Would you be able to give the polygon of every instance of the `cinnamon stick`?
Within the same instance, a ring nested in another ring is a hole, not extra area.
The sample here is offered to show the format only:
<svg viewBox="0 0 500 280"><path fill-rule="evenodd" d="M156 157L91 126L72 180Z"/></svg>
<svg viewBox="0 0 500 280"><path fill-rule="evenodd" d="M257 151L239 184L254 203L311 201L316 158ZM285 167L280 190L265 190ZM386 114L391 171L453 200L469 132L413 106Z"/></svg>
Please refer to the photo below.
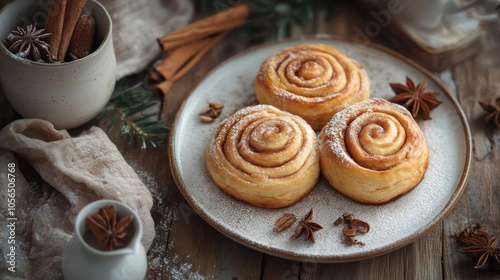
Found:
<svg viewBox="0 0 500 280"><path fill-rule="evenodd" d="M186 65L177 72L173 78L174 80L178 80L179 79L187 73L190 69L194 67L199 60L211 49L213 45L214 45L227 35L230 32L223 32L212 38L211 39Z"/></svg>
<svg viewBox="0 0 500 280"><path fill-rule="evenodd" d="M181 47L173 51L171 55L164 60L156 69L162 76L166 78L166 80L158 84L157 87L163 94L167 94L170 89L173 85L173 83L185 75L188 71L192 69L196 64L206 53L214 45L227 35L230 31L223 32L213 37L207 38L202 41L203 44L196 42L190 45L200 44L203 48L199 49L192 47L184 54L184 59L176 59L173 55L177 50L181 50L186 47ZM175 69L175 74L172 73L173 69ZM159 66L163 64L163 68ZM190 57L186 60L185 57ZM167 67L168 63L171 65Z"/></svg>
<svg viewBox="0 0 500 280"><path fill-rule="evenodd" d="M73 57L73 59L78 59L84 57L88 55L93 51L96 26L95 20L91 12L89 11L82 14L79 18L72 34L68 50L69 57Z"/></svg>
<svg viewBox="0 0 500 280"><path fill-rule="evenodd" d="M189 43L194 42L204 37L212 35L216 33L228 31L233 29L241 25L245 22L245 18L243 18L227 22L220 25L210 26L203 26L190 28L190 29L183 33L169 34L168 38L164 39L161 45L162 50L166 51L183 45Z"/></svg>
<svg viewBox="0 0 500 280"><path fill-rule="evenodd" d="M63 61L65 57L72 35L73 31L83 9L87 1L88 0L68 0L66 7L64 15L64 25L59 46L57 57L58 60Z"/></svg>
<svg viewBox="0 0 500 280"><path fill-rule="evenodd" d="M205 38L205 39L191 43L175 49L169 54L168 58L163 60L160 64L153 68L164 78L168 80L172 78L177 71L190 59L196 55L205 45L211 41L211 38Z"/></svg>
<svg viewBox="0 0 500 280"><path fill-rule="evenodd" d="M191 24L164 36L158 39L158 41L163 50L167 50L181 45L187 43L195 41L203 37L211 35L215 33L230 30L244 23L249 14L249 8L247 4L242 4L219 13L211 16ZM179 40L181 42L172 43Z"/></svg>
<svg viewBox="0 0 500 280"><path fill-rule="evenodd" d="M50 0L49 4L49 8L47 20L45 27L46 32L51 34L47 40L47 42L50 46L50 52L54 60L56 60L58 56L58 51L63 29L66 5L67 5L67 0Z"/></svg>

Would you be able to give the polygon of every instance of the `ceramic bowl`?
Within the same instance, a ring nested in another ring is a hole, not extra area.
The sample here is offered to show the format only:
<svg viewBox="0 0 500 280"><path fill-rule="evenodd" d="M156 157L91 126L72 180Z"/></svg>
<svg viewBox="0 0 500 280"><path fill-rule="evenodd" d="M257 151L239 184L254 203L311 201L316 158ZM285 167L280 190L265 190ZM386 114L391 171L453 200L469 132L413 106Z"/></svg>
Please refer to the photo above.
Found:
<svg viewBox="0 0 500 280"><path fill-rule="evenodd" d="M22 116L26 118L38 118L47 120L53 123L56 128L73 128L81 125L94 118L107 103L113 91L116 80L116 61L112 39L112 21L106 9L97 1L89 0L85 8L92 11L96 21L96 38L100 45L94 52L85 57L74 61L62 63L51 63L35 62L17 57L8 50L3 39L18 26L25 26L32 22L42 27L47 14L47 1L17 0L5 6L0 12L0 82L6 97L14 109Z"/></svg>

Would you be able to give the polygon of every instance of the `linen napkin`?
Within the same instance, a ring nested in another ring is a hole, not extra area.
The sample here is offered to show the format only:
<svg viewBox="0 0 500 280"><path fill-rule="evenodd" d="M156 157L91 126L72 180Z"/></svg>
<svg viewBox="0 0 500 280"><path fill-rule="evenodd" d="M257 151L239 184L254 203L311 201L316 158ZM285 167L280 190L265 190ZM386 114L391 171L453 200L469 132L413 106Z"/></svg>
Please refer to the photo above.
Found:
<svg viewBox="0 0 500 280"><path fill-rule="evenodd" d="M117 80L127 75L139 72L147 67L156 56L160 53L160 47L156 39L181 27L188 23L193 13L193 9L191 1L181 0L97 0L103 4L111 16L113 24L113 43L117 60L118 71L117 72Z"/></svg>
<svg viewBox="0 0 500 280"><path fill-rule="evenodd" d="M142 240L144 246L148 251L154 237L154 223L150 213L153 202L151 194L134 171L126 162L115 146L100 128L94 127L73 138L64 130L57 130L47 121L32 119L24 119L13 122L0 131L0 238L1 242L0 253L5 258L10 252L10 246L7 242L12 230L7 226L13 221L7 219L15 216L15 272L8 271L8 259L2 261L0 273L0 279L62 279L61 260L63 251L73 234L73 222L80 209L92 201L106 198L121 201L136 211L141 218L144 230ZM15 202L13 214L9 213L7 200L9 196L8 187L8 173L15 175L15 183ZM36 185L28 182L37 172L46 184ZM36 172L29 172L30 165Z"/></svg>

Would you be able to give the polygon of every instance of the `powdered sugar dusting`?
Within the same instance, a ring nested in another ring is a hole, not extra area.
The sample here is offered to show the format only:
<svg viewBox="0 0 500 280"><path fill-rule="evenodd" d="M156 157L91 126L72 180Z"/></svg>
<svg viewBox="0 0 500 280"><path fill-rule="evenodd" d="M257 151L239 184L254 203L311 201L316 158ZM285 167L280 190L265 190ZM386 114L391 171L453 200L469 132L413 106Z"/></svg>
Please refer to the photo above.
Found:
<svg viewBox="0 0 500 280"><path fill-rule="evenodd" d="M359 205L335 191L322 177L313 191L296 204L285 209L272 210L253 207L232 199L217 188L206 171L204 155L209 138L218 124L203 125L198 122L197 113L201 108L200 100L211 99L225 100L225 106L232 112L242 108L241 100L233 98L231 92L245 88L240 97L247 99L253 97L253 89L247 85L254 81L262 61L283 49L305 41L285 41L253 51L230 61L206 78L187 100L179 116L173 140L174 168L178 171L181 182L181 186L194 202L198 211L221 231L231 235L241 242L266 252L279 252L283 256L296 259L314 261L336 261L367 257L385 252L410 242L427 230L446 214L442 211L455 199L465 165L467 145L464 131L452 103L444 93L439 96L444 103L432 111L432 121L418 121L429 147L430 160L428 169L422 182L411 192L391 203L380 206ZM306 42L328 44L347 53L364 67L370 78L372 96L388 99L394 95L389 86L390 82L404 81L406 75L416 80L427 80L429 89L442 92L438 85L416 68L382 51L364 47L358 47L350 43L321 39L314 39ZM273 223L285 212L291 212L300 217L312 208L314 209L314 220L325 228L316 233L316 243L312 244L300 238L294 241L288 239L293 233L293 227L279 234L272 232ZM332 222L344 212L350 212L371 224L371 231L359 238L366 246L346 246L340 242L342 227L333 227ZM245 81L245 85L233 81Z"/></svg>
<svg viewBox="0 0 500 280"><path fill-rule="evenodd" d="M156 235L152 245L148 252L148 266L159 275L149 274L146 279L152 279L167 276L168 279L179 280L189 279L190 280L202 280L206 278L194 270L193 265L189 263L181 261L181 258L176 254L172 255L165 252L172 249L171 244L165 247L166 240L165 238L170 230L170 226L174 216L176 206L167 202L165 198L165 194L160 191L155 178L147 172L139 168L135 162L130 165L135 169L137 174L141 180L148 188L153 196L154 204L152 211L153 217L161 217L155 220L155 225Z"/></svg>

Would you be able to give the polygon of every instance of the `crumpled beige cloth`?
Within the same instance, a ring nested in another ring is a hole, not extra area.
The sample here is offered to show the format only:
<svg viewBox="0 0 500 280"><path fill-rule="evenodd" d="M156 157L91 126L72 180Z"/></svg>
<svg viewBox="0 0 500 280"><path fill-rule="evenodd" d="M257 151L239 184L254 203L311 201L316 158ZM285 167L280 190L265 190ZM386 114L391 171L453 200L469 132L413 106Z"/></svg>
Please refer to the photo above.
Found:
<svg viewBox="0 0 500 280"><path fill-rule="evenodd" d="M26 119L13 122L0 131L0 252L2 259L0 266L0 279L62 279L61 260L62 253L73 233L73 222L79 210L90 202L104 198L122 201L138 213L142 221L144 228L142 242L147 251L154 237L154 224L150 212L153 202L151 194L106 135L100 128L94 127L73 138L64 130L56 130L51 123L41 120ZM8 163L15 163L15 228L16 262L15 273L8 271L9 264L3 259L10 252L7 242L11 230L7 229L9 215L7 206L8 190ZM37 186L29 182L29 165L38 173L46 184Z"/></svg>
<svg viewBox="0 0 500 280"><path fill-rule="evenodd" d="M160 47L156 39L184 26L189 22L193 13L193 9L191 1L183 0L99 0L107 9L113 21L113 43L118 67L117 80L129 74L137 73L146 68L151 61L160 53Z"/></svg>

